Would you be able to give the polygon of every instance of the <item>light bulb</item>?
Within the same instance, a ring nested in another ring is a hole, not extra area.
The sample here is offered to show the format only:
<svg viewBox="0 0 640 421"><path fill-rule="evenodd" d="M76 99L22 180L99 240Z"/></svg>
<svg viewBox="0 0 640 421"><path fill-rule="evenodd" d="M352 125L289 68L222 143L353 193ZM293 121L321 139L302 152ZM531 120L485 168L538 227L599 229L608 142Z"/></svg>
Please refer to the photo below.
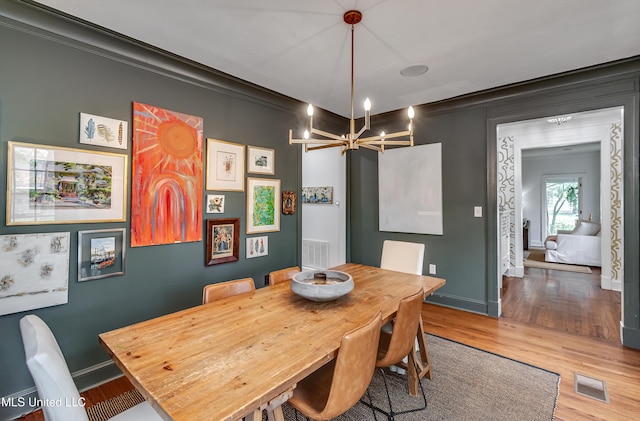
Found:
<svg viewBox="0 0 640 421"><path fill-rule="evenodd" d="M413 119L415 115L415 114L414 110L412 106L411 105L408 109L408 115L410 119Z"/></svg>
<svg viewBox="0 0 640 421"><path fill-rule="evenodd" d="M385 134L385 133L383 130L380 134L380 136L382 139L383 140L384 140Z"/></svg>
<svg viewBox="0 0 640 421"><path fill-rule="evenodd" d="M304 139L309 139L309 131L307 130L305 130L303 136Z"/></svg>
<svg viewBox="0 0 640 421"><path fill-rule="evenodd" d="M371 109L371 102L369 98L366 98L364 102L364 110L366 111L370 111Z"/></svg>
<svg viewBox="0 0 640 421"><path fill-rule="evenodd" d="M314 110L313 106L310 103L307 108L307 113L309 117L313 116Z"/></svg>

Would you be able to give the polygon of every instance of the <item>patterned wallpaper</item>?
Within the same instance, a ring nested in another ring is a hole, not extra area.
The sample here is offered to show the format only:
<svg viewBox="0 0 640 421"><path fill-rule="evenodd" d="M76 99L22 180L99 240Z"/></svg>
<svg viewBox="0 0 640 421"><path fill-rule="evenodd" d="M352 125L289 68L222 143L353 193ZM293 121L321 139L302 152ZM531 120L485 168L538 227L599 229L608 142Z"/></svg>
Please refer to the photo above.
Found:
<svg viewBox="0 0 640 421"><path fill-rule="evenodd" d="M510 216L510 241L509 245L510 251L510 267L515 266L515 236L514 217L515 213L514 180L514 138L510 136L498 139L497 157L498 165L497 177L498 195L497 201L498 209L508 211Z"/></svg>
<svg viewBox="0 0 640 421"><path fill-rule="evenodd" d="M622 123L618 122L610 125L610 171L611 225L611 280L623 281L623 191L622 142Z"/></svg>

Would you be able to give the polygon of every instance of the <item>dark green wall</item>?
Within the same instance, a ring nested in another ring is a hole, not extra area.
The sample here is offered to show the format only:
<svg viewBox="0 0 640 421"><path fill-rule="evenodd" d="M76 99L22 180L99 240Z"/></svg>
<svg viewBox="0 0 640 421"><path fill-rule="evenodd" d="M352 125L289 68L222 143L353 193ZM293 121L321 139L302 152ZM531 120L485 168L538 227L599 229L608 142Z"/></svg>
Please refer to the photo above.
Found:
<svg viewBox="0 0 640 421"><path fill-rule="evenodd" d="M266 178L280 179L282 190L300 190L300 147L287 145L288 129L300 127L304 108L299 102L240 81L222 77L213 72L36 11L25 9L3 1L0 5L0 186L6 186L7 141L16 141L129 154L128 201L131 196L131 147L126 151L78 144L79 113L83 112L129 121L129 140L132 128L132 102L143 102L178 112L204 118L204 137L275 149L275 175ZM0 316L0 397L30 388L34 384L24 364L24 353L18 326L19 320L25 313L36 313L49 324L58 340L72 372L110 360L98 343L99 333L201 303L201 289L205 284L243 277L253 277L258 287L263 285L265 275L272 270L299 264L299 215L281 215L281 230L268 234L271 246L267 257L245 260L245 192L218 192L226 195L225 213L217 215L206 214L203 206L203 240L206 236L206 219L236 217L241 218L240 261L205 267L205 242L130 248L127 243L125 276L77 283L77 231L121 227L130 228L130 208L127 213L127 222L17 226L5 226L6 194L0 200L0 234L71 231L70 275L68 304L15 314ZM2 17L7 10L18 13L23 22ZM81 43L77 39L108 46L108 50ZM89 375L86 380L79 379L80 387L97 380ZM70 32L81 38L71 39L58 34ZM6 408L0 408L0 419L5 419Z"/></svg>
<svg viewBox="0 0 640 421"><path fill-rule="evenodd" d="M495 126L500 123L619 105L625 105L625 343L640 348L639 246L638 142L640 59L612 65L418 107L416 121L416 144L443 142L444 235L436 236L378 232L377 154L366 150L348 153L348 260L377 266L384 238L424 242L427 250L426 264L434 263L448 283L430 300L481 313L494 314L498 296L495 285L496 266L495 213ZM0 186L6 186L7 141L18 141L99 150L78 144L78 121L80 111L131 121L131 103L137 101L204 118L204 137L276 149L276 178L282 180L282 189L300 190L300 149L286 144L287 129L304 125L304 107L294 100L127 42L8 0L0 0ZM299 263L299 215L281 217L281 231L269 234L271 246L269 257L244 260L244 233L241 238L240 262L205 267L204 262L205 242L126 249L126 275L81 283L76 282L77 231L128 226L130 222L68 225L5 226L6 197L0 201L0 234L71 231L69 304L32 311L47 321L56 335L72 371L81 370L110 359L97 343L98 333L199 303L203 284L252 275L259 285L270 270ZM18 325L22 313L0 316L0 397L22 391L34 385L26 369ZM244 232L245 193L224 192L228 200L223 217L241 217ZM373 124L405 120L392 113L375 117ZM483 206L484 218L473 218L473 206ZM342 121L331 115L326 122L331 126ZM87 375L86 384L96 380Z"/></svg>
<svg viewBox="0 0 640 421"><path fill-rule="evenodd" d="M638 140L640 68L640 58L636 58L476 94L418 107L416 111L416 144L442 142L444 235L440 236L379 232L378 225L377 154L360 150L349 157L350 233L350 261L375 265L379 264L383 240L390 239L420 242L426 244L425 274L429 263L437 264L437 276L445 278L448 282L429 299L433 302L494 316L498 314L497 266L496 143L496 128L497 124L610 107L624 106L624 237L625 253L624 276L624 345L640 348L640 315L639 247ZM473 206L483 206L484 218L473 218ZM398 113L390 113L383 120L403 119ZM372 125L379 121L377 115Z"/></svg>

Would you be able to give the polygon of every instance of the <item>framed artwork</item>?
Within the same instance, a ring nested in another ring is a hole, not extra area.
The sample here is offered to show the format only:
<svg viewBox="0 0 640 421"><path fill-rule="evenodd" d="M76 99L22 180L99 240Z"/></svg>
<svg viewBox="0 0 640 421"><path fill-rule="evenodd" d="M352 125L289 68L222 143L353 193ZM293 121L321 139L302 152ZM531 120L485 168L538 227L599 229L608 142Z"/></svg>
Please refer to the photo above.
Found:
<svg viewBox="0 0 640 421"><path fill-rule="evenodd" d="M206 182L206 190L235 191L244 191L244 161L245 145L212 139L207 139L207 159Z"/></svg>
<svg viewBox="0 0 640 421"><path fill-rule="evenodd" d="M61 224L66 223L121 222L126 221L127 165L127 155L24 143L9 141L8 145L6 225Z"/></svg>
<svg viewBox="0 0 640 421"><path fill-rule="evenodd" d="M282 191L282 211L284 215L294 214L296 210L296 193L293 191Z"/></svg>
<svg viewBox="0 0 640 421"><path fill-rule="evenodd" d="M302 187L302 203L307 204L333 204L333 187Z"/></svg>
<svg viewBox="0 0 640 421"><path fill-rule="evenodd" d="M271 149L252 146L248 146L247 159L247 172L257 174L274 175L274 167L275 151Z"/></svg>
<svg viewBox="0 0 640 421"><path fill-rule="evenodd" d="M280 206L281 208L280 180L255 178L247 178L247 219L246 234L253 234L276 231L280 231Z"/></svg>
<svg viewBox="0 0 640 421"><path fill-rule="evenodd" d="M261 236L259 237L254 237L246 238L246 258L248 259L257 257L268 256L268 236Z"/></svg>
<svg viewBox="0 0 640 421"><path fill-rule="evenodd" d="M124 274L126 228L110 229L83 231L78 231L78 280L79 282L117 276Z"/></svg>
<svg viewBox="0 0 640 421"><path fill-rule="evenodd" d="M442 143L434 143L405 148L390 149L383 154L378 154L379 218L379 231L443 235L442 162ZM400 190L397 186L404 186Z"/></svg>
<svg viewBox="0 0 640 421"><path fill-rule="evenodd" d="M13 234L0 236L0 315L8 314L68 303L69 258L70 232L55 232L53 233L25 234Z"/></svg>
<svg viewBox="0 0 640 421"><path fill-rule="evenodd" d="M79 143L123 149L128 149L128 122L123 120L119 120L80 112Z"/></svg>
<svg viewBox="0 0 640 421"><path fill-rule="evenodd" d="M224 263L238 261L239 259L239 242L240 218L227 218L225 219L213 219L207 220L207 234L205 264L207 266Z"/></svg>
<svg viewBox="0 0 640 421"><path fill-rule="evenodd" d="M179 113L152 106L133 102L132 188L131 225L131 246L136 247L201 241L203 204L202 185L203 161L203 118Z"/></svg>
<svg viewBox="0 0 640 421"><path fill-rule="evenodd" d="M207 213L224 213L225 197L224 195L207 195L206 210Z"/></svg>

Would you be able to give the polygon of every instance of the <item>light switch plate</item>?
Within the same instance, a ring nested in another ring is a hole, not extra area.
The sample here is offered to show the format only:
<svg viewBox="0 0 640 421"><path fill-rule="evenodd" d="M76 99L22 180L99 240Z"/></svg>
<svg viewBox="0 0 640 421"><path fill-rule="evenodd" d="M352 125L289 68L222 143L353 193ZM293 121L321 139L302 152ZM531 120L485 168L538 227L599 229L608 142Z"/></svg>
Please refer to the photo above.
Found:
<svg viewBox="0 0 640 421"><path fill-rule="evenodd" d="M429 264L429 274L436 274L436 265L434 264Z"/></svg>
<svg viewBox="0 0 640 421"><path fill-rule="evenodd" d="M482 217L482 207L480 206L475 206L474 209L474 217Z"/></svg>

